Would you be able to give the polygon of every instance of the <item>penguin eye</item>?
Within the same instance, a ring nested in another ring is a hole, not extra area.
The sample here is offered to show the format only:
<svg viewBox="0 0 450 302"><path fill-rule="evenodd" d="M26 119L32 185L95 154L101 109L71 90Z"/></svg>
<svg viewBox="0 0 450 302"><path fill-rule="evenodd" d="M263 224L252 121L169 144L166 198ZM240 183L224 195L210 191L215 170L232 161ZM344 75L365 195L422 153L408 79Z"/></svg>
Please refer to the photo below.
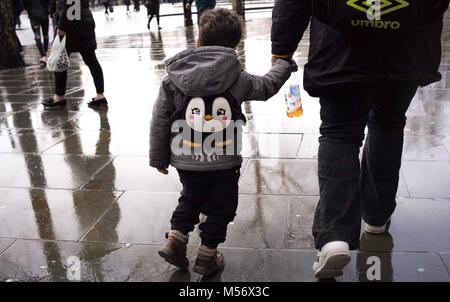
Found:
<svg viewBox="0 0 450 302"><path fill-rule="evenodd" d="M217 114L218 116L221 115L225 115L226 114L226 110L222 108L221 108L217 110Z"/></svg>
<svg viewBox="0 0 450 302"><path fill-rule="evenodd" d="M200 109L198 108L192 108L191 110L192 114L199 115L200 115Z"/></svg>

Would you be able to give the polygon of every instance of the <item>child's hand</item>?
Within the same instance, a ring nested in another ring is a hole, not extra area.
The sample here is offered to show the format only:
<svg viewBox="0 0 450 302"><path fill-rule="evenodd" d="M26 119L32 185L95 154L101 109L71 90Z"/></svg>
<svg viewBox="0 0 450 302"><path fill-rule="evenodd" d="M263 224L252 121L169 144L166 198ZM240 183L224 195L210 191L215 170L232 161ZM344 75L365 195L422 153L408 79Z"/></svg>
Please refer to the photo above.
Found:
<svg viewBox="0 0 450 302"><path fill-rule="evenodd" d="M272 65L279 59L285 60L286 61L291 64L291 72L296 72L298 71L298 67L296 63L292 58L292 57L285 58L281 58L273 56L272 57Z"/></svg>
<svg viewBox="0 0 450 302"><path fill-rule="evenodd" d="M169 173L167 167L163 168L157 168L157 171L165 175L167 175Z"/></svg>

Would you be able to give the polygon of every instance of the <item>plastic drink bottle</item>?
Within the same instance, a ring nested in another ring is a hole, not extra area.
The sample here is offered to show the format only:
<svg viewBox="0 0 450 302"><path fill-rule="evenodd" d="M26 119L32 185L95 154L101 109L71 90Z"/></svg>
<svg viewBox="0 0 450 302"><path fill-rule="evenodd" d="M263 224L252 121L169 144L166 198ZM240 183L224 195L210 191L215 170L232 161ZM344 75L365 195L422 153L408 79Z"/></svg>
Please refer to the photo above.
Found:
<svg viewBox="0 0 450 302"><path fill-rule="evenodd" d="M299 117L303 115L303 111L299 85L297 77L293 74L288 81L284 84L285 104L286 104L287 116L291 118L295 117Z"/></svg>

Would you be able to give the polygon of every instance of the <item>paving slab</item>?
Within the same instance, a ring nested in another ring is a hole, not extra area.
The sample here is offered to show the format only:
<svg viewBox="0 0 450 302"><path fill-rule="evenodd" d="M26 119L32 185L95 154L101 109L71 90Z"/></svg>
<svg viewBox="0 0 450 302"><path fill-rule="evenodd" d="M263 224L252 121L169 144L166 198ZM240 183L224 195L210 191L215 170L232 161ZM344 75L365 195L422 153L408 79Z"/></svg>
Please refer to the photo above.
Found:
<svg viewBox="0 0 450 302"><path fill-rule="evenodd" d="M0 157L0 166L3 167L3 171L0 175L0 187L14 187L53 188L77 189L92 178L94 174L112 159L107 156L64 155L17 154L13 153L3 153Z"/></svg>
<svg viewBox="0 0 450 302"><path fill-rule="evenodd" d="M318 195L317 166L317 161L304 159L293 160L273 159L256 159L250 161L248 167L242 176L242 181L240 187L240 193L283 194L314 195Z"/></svg>
<svg viewBox="0 0 450 302"><path fill-rule="evenodd" d="M100 219L102 215L120 195L120 193L110 192L54 190L0 188L0 237L57 240L78 240Z"/></svg>

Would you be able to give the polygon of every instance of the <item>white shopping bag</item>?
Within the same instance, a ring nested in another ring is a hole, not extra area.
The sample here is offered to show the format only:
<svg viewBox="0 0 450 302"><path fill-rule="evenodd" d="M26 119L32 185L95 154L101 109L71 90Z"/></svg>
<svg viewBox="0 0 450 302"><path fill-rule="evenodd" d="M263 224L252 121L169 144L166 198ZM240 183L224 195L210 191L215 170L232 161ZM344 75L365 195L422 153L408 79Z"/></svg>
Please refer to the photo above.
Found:
<svg viewBox="0 0 450 302"><path fill-rule="evenodd" d="M58 36L56 36L53 42L50 55L47 62L47 67L49 71L57 72L61 72L67 70L70 65L70 60L67 52L65 47L66 43L66 35L62 39Z"/></svg>

